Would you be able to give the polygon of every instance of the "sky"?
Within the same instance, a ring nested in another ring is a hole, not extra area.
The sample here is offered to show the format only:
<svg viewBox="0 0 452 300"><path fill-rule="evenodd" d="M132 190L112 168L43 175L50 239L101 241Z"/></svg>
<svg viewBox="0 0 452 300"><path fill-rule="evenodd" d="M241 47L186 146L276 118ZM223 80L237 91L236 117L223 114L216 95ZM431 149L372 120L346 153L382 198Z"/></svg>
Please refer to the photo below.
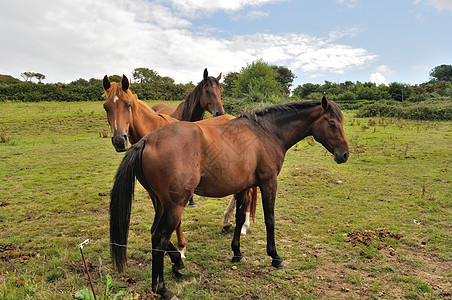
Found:
<svg viewBox="0 0 452 300"><path fill-rule="evenodd" d="M237 72L259 58L270 64L287 67L296 75L292 88L308 82L313 83L356 81L384 84L395 82L418 84L428 81L430 72L434 67L444 64L452 65L452 0L320 0L316 1L300 0L52 0L41 1L28 0L0 1L0 73L23 79L20 74L24 72L36 72L46 75L44 83L69 82L79 79L101 78L105 75L124 74L130 78L134 69L143 67L155 70L159 75L172 77L177 83L200 82L204 68L208 68L209 75L216 76L221 73Z"/></svg>

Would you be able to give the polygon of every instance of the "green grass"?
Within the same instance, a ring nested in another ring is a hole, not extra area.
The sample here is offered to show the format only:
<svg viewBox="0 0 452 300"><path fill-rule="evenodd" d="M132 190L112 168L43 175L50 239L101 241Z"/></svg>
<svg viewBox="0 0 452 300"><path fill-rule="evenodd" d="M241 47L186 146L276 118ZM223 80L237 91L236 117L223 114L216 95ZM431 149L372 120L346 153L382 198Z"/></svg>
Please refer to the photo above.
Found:
<svg viewBox="0 0 452 300"><path fill-rule="evenodd" d="M168 287L184 299L268 299L272 298L297 299L391 298L436 299L449 295L451 290L452 240L451 198L452 122L407 121L388 118L354 118L355 111L345 111L345 131L349 142L351 155L349 162L338 166L323 147L308 137L288 151L279 179L275 218L278 253L286 260L287 268L280 270L272 269L265 247L265 229L262 208L258 203L256 222L251 224L250 234L241 240L241 248L248 261L232 265L230 245L232 234L221 234L223 212L230 198L212 199L197 197L198 207L184 212L182 225L187 242L186 276L179 278L172 276L169 259L165 259L165 274ZM105 274L111 274L113 278L112 296L122 290L126 295L124 299L155 297L150 291L151 279L150 228L153 217L152 204L142 187L138 185L132 209L128 256L130 265L122 275L112 269L109 253L108 221L109 193L115 172L123 155L114 151L109 138L109 129L101 102L79 103L16 103L0 102L0 253L0 299L72 299L76 292L89 287L78 245L87 238L92 242L83 248L98 294L105 290ZM356 229L374 231L380 230L402 235L400 239L389 237L373 239L369 245L351 243L347 235Z"/></svg>

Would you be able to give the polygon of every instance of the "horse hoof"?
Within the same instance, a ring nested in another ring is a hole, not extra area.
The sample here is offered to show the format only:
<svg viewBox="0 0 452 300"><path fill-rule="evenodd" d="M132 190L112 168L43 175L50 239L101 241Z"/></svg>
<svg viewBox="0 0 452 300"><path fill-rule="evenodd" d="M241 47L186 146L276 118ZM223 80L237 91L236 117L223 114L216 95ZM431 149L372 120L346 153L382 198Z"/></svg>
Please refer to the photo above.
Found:
<svg viewBox="0 0 452 300"><path fill-rule="evenodd" d="M247 260L242 256L233 256L232 261L232 263L244 262Z"/></svg>
<svg viewBox="0 0 452 300"><path fill-rule="evenodd" d="M231 232L232 226L232 224L224 226L223 227L222 231L223 233L227 233Z"/></svg>
<svg viewBox="0 0 452 300"><path fill-rule="evenodd" d="M163 299L168 300L175 300L179 299L175 294L168 290L169 289L164 288L163 290L159 291L158 292L158 293Z"/></svg>
<svg viewBox="0 0 452 300"><path fill-rule="evenodd" d="M272 266L276 268L284 268L286 266L285 262L281 259L276 259L272 260Z"/></svg>
<svg viewBox="0 0 452 300"><path fill-rule="evenodd" d="M176 276L180 277L184 275L185 273L185 268L184 266L180 267L180 266L173 265L172 270L172 271Z"/></svg>

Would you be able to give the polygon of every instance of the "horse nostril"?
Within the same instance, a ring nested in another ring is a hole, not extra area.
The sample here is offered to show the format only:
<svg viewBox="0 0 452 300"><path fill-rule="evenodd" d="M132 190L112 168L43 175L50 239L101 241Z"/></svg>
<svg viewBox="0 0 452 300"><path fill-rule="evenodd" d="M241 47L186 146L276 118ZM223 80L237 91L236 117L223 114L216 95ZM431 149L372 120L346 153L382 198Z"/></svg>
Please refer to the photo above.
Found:
<svg viewBox="0 0 452 300"><path fill-rule="evenodd" d="M347 151L344 155L344 161L347 161L349 157L349 153Z"/></svg>
<svg viewBox="0 0 452 300"><path fill-rule="evenodd" d="M127 135L123 135L124 141L127 142L128 140L128 136Z"/></svg>

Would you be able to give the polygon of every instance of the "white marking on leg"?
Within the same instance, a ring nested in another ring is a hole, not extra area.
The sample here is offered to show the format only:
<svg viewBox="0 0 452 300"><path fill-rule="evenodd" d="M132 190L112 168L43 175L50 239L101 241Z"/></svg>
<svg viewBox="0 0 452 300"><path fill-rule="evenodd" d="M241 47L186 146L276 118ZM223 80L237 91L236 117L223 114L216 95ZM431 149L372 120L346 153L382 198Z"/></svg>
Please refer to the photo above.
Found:
<svg viewBox="0 0 452 300"><path fill-rule="evenodd" d="M234 196L231 200L224 213L224 216L223 227L227 227L232 226L232 223L230 221L231 218L236 205L236 200Z"/></svg>
<svg viewBox="0 0 452 300"><path fill-rule="evenodd" d="M185 247L181 250L177 250L180 252L181 256L182 260L183 259L187 258L185 256Z"/></svg>
<svg viewBox="0 0 452 300"><path fill-rule="evenodd" d="M243 226L242 227L241 232L241 236L246 236L247 232L247 230L250 226L250 212L246 212L245 222Z"/></svg>

